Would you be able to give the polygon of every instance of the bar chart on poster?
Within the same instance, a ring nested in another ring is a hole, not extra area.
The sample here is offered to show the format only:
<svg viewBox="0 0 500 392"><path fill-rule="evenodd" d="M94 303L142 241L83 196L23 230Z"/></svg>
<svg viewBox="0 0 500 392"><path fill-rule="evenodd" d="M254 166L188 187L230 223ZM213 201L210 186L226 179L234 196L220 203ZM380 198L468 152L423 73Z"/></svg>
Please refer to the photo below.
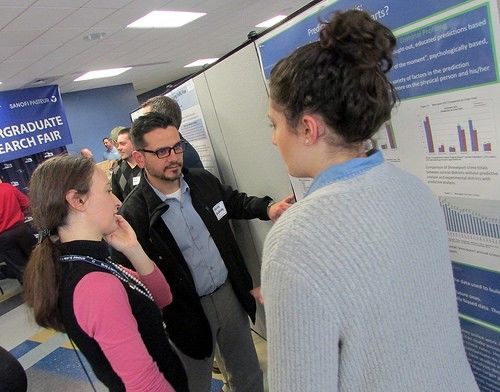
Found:
<svg viewBox="0 0 500 392"><path fill-rule="evenodd" d="M481 268L487 268L500 272L500 201L454 197L440 197L440 203L443 209L447 227L450 244L450 251L454 259Z"/></svg>
<svg viewBox="0 0 500 392"><path fill-rule="evenodd" d="M378 131L373 137L372 139L376 141L377 147L383 152L385 159L394 163L400 162L400 159L398 147L398 142L396 138L395 133L394 127L391 120L388 120L382 125Z"/></svg>
<svg viewBox="0 0 500 392"><path fill-rule="evenodd" d="M397 116L392 118L392 122L401 155L401 161L406 165L405 169L412 171L424 180L437 195L479 198L494 200L500 199L500 157L498 153L499 139L498 125L500 120L500 110L497 99L500 94L494 86L470 89L406 101L402 103Z"/></svg>
<svg viewBox="0 0 500 392"><path fill-rule="evenodd" d="M445 215L448 231L456 235L463 235L500 245L500 217L493 217L496 211L492 204L488 209L489 203L483 200L474 208L457 205L457 202L450 201L446 198L441 198L441 202ZM469 204L474 203L470 199L466 199L460 204Z"/></svg>
<svg viewBox="0 0 500 392"><path fill-rule="evenodd" d="M420 126L425 142L424 153L430 155L443 155L460 156L466 154L472 154L479 156L484 154L491 155L496 144L496 139L494 119L492 112L493 106L490 99L474 97L469 97L452 102L446 101L431 105L423 105L420 114Z"/></svg>

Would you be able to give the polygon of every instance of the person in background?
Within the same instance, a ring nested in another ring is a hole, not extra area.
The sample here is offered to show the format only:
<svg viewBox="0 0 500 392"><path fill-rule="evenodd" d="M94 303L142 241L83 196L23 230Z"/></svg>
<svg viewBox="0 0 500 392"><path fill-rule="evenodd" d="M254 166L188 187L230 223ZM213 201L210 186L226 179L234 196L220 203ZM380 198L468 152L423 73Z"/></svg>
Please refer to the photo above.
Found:
<svg viewBox="0 0 500 392"><path fill-rule="evenodd" d="M113 170L111 181L113 194L122 202L125 198L139 182L141 169L136 163L132 153L134 149L134 147L130 138L130 128L124 128L118 132L117 139L117 148L121 156L121 158Z"/></svg>
<svg viewBox="0 0 500 392"><path fill-rule="evenodd" d="M90 159L93 159L93 155L92 151L88 148L82 148L80 151L80 155L83 157Z"/></svg>
<svg viewBox="0 0 500 392"><path fill-rule="evenodd" d="M30 201L28 197L11 184L0 182L0 250L1 248L0 260L6 263L5 268L2 268L0 272L3 278L12 278L17 279L21 284L23 281L23 271L36 241L35 237L30 226L24 222L25 214L30 208Z"/></svg>
<svg viewBox="0 0 500 392"><path fill-rule="evenodd" d="M103 153L103 159L106 160L116 160L120 158L120 155L113 142L109 137L105 137L104 139L103 137L103 143L105 147L105 151Z"/></svg>
<svg viewBox="0 0 500 392"><path fill-rule="evenodd" d="M307 195L288 210L271 229L265 241L262 270L262 290L265 301L268 347L268 375L270 392L332 391L351 392L423 391L464 392L478 391L464 348L461 334L445 224L442 211L435 196L419 179L385 161L381 151L371 148L370 139L390 116L397 95L386 75L393 63L392 55L396 40L391 31L362 11L350 10L336 13L322 27L319 41L305 45L277 63L270 75L269 118L273 128L272 139L292 176L314 178Z"/></svg>
<svg viewBox="0 0 500 392"><path fill-rule="evenodd" d="M58 156L43 162L32 175L30 186L34 222L39 230L39 241L25 270L25 303L32 309L37 323L43 327L65 332L85 356L97 377L112 391L188 391L186 375L181 363L169 343L162 322L160 309L169 304L172 298L169 286L161 272L144 252L129 224L116 213L121 204L111 191L111 186L104 173L96 168L92 160L74 156ZM116 248L128 259L136 272L121 267L110 260L108 246Z"/></svg>
<svg viewBox="0 0 500 392"><path fill-rule="evenodd" d="M176 129L179 131L182 120L182 112L178 103L172 98L165 96L156 96L149 99L141 105L144 114L151 112L156 112L171 118ZM179 133L181 138L185 143L184 151L183 153L184 161L183 165L187 168L204 168L199 155L195 148Z"/></svg>
<svg viewBox="0 0 500 392"><path fill-rule="evenodd" d="M117 142L118 134L121 130L125 129L127 127L121 126L117 126L112 129L111 129L109 137L113 142L115 145L116 146L117 146Z"/></svg>
<svg viewBox="0 0 500 392"><path fill-rule="evenodd" d="M0 391L5 392L26 392L28 386L26 373L22 366L16 358L6 350L0 346Z"/></svg>
<svg viewBox="0 0 500 392"><path fill-rule="evenodd" d="M252 197L221 183L215 176L203 169L183 169L183 153L185 145L171 119L155 112L151 112L135 120L132 126L131 135L136 150L132 153L138 165L143 168L141 181L124 202L120 212L130 222L146 252L164 273L170 283L174 300L164 311L164 320L171 339L177 349L186 369L191 392L209 392L211 387L211 376L215 341L218 344L228 377L229 386L233 392L258 392L263 390L263 378L250 332L248 316L254 321L256 308L255 298L260 299L260 288L253 288L251 276L248 272L230 226L230 219L247 219L276 220L290 204L289 198L276 203L269 197ZM112 259L122 263L127 261L116 251Z"/></svg>

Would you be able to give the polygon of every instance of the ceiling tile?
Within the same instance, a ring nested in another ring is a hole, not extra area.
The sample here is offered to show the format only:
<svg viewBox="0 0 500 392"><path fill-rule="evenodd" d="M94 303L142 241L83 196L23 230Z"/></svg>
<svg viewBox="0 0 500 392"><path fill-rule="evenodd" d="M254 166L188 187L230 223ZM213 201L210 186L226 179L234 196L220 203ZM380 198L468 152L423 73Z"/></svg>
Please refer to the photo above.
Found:
<svg viewBox="0 0 500 392"><path fill-rule="evenodd" d="M8 7L0 6L0 30L23 12L26 8L24 7Z"/></svg>
<svg viewBox="0 0 500 392"><path fill-rule="evenodd" d="M35 0L0 0L0 6L12 6L23 7L27 7L35 3Z"/></svg>
<svg viewBox="0 0 500 392"><path fill-rule="evenodd" d="M42 34L45 30L28 30L8 31L2 30L0 34L0 46L24 46L26 45Z"/></svg>
<svg viewBox="0 0 500 392"><path fill-rule="evenodd" d="M83 6L86 8L90 7L99 8L103 6L103 3L107 8L111 8L118 9L123 7L130 3L130 0L107 0L104 2L101 0L91 0L86 2L87 3ZM148 1L146 1L142 0L143 3L148 3Z"/></svg>
<svg viewBox="0 0 500 392"><path fill-rule="evenodd" d="M26 72L35 75L36 78L40 78L51 77L59 74L53 71L54 68L59 62L55 60L51 57L44 57L39 60L23 70L22 73Z"/></svg>
<svg viewBox="0 0 500 392"><path fill-rule="evenodd" d="M2 78L6 79L12 76L17 74L31 64L31 62L17 62L3 61L0 65L0 74Z"/></svg>
<svg viewBox="0 0 500 392"><path fill-rule="evenodd" d="M34 6L39 7L56 7L75 8L79 8L85 4L88 0L70 0L72 1L64 0L38 0L34 5Z"/></svg>
<svg viewBox="0 0 500 392"><path fill-rule="evenodd" d="M49 56L56 48L57 50L58 45L43 45L29 44L17 52L13 55L9 57L9 61L28 61L35 62L44 57L48 54Z"/></svg>
<svg viewBox="0 0 500 392"><path fill-rule="evenodd" d="M58 28L77 28L88 29L116 11L115 9L107 8L80 8L57 24L55 27Z"/></svg>
<svg viewBox="0 0 500 392"><path fill-rule="evenodd" d="M49 45L54 44L62 45L78 36L83 33L83 29L57 29L53 28L46 31L38 37L31 44Z"/></svg>
<svg viewBox="0 0 500 392"><path fill-rule="evenodd" d="M71 13L75 12L75 8L65 8L43 7L30 7L4 28L9 31L22 30L29 26L32 29L48 29L58 23Z"/></svg>
<svg viewBox="0 0 500 392"><path fill-rule="evenodd" d="M0 49L0 62L6 59L21 49L22 49L22 46L1 46Z"/></svg>

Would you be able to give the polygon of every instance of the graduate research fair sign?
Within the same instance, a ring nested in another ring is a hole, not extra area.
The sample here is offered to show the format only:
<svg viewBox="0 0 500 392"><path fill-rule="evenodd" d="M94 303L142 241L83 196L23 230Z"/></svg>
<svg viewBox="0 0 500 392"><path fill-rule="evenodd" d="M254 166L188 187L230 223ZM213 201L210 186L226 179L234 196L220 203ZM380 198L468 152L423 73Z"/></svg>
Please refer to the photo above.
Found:
<svg viewBox="0 0 500 392"><path fill-rule="evenodd" d="M58 86L52 85L43 87L15 90L0 92L0 162L4 162L71 144L72 140L64 110Z"/></svg>

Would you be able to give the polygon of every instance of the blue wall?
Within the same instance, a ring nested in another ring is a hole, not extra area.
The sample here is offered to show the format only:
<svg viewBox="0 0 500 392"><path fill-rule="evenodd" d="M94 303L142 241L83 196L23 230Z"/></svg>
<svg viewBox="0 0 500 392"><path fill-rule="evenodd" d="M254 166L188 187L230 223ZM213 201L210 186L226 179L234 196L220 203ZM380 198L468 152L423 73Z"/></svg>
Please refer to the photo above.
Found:
<svg viewBox="0 0 500 392"><path fill-rule="evenodd" d="M102 141L103 137L109 136L110 130L117 126L130 126L130 118L129 113L134 110L139 106L137 98L132 84L123 84L123 85L73 92L62 94L62 100L73 140L73 144L67 145L68 152L74 154L78 154L81 148L86 147L92 149L95 161L101 161L104 148Z"/></svg>

